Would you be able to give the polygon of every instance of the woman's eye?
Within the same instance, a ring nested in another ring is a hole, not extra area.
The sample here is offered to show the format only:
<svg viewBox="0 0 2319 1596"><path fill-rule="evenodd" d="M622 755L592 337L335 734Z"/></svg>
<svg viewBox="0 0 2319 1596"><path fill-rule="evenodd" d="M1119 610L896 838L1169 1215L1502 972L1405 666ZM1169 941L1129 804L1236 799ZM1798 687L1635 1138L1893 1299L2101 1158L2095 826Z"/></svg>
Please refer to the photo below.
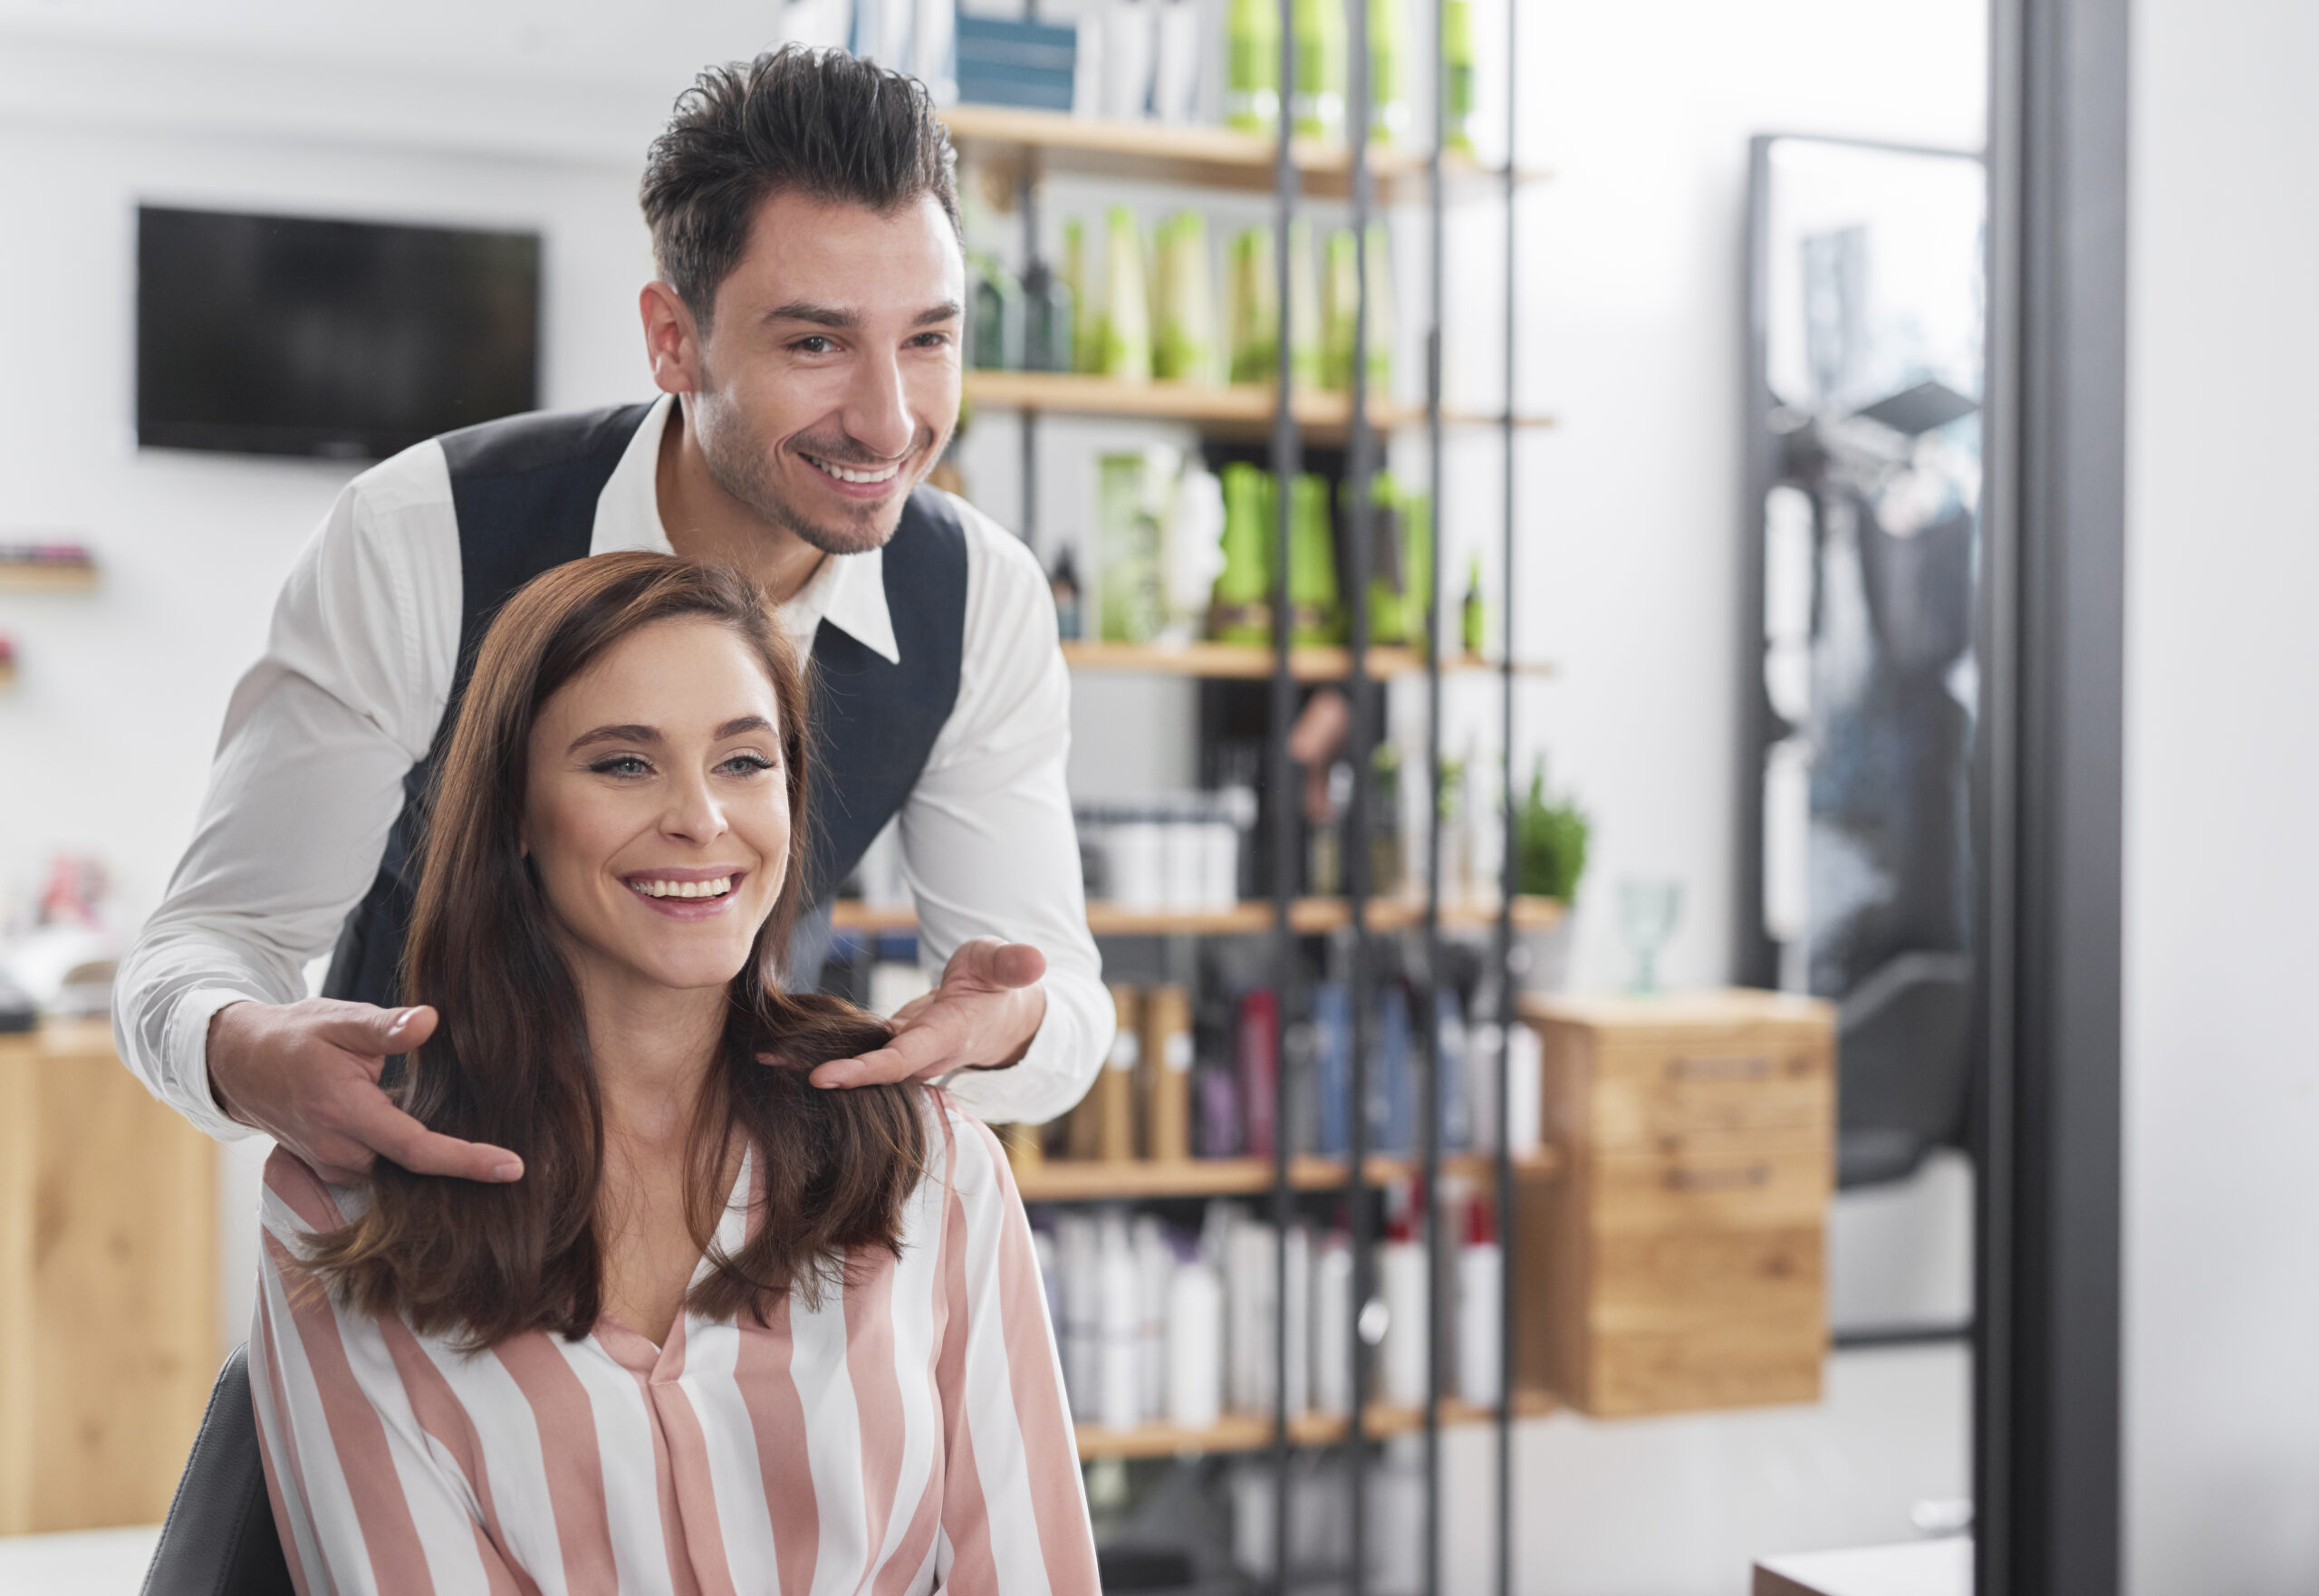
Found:
<svg viewBox="0 0 2319 1596"><path fill-rule="evenodd" d="M747 775L776 769L775 761L755 753L745 753L732 755L719 768L729 774Z"/></svg>
<svg viewBox="0 0 2319 1596"><path fill-rule="evenodd" d="M650 774L650 766L641 757L630 755L611 756L593 763L588 767L594 774L625 777L640 776Z"/></svg>

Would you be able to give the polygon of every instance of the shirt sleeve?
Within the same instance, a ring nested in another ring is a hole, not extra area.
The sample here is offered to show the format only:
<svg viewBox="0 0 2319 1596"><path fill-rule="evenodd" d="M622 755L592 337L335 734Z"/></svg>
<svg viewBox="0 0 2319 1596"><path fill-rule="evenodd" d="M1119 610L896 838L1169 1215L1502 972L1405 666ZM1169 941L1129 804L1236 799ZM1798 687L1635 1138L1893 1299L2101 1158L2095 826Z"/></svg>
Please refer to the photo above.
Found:
<svg viewBox="0 0 2319 1596"><path fill-rule="evenodd" d="M400 1371L411 1358L426 1358L401 1322L375 1321L340 1307L301 1263L308 1238L342 1222L334 1192L293 1155L278 1149L267 1161L263 1189L259 1291L248 1349L252 1394L267 1487L285 1556L299 1591L384 1596L430 1589L441 1596L488 1596L522 1588L484 1524L476 1491L419 1415Z"/></svg>
<svg viewBox="0 0 2319 1596"><path fill-rule="evenodd" d="M959 945L984 935L1035 945L1047 959L1045 1016L1025 1057L1010 1069L958 1071L947 1083L960 1104L988 1121L1044 1122L1067 1110L1083 1096L1112 1041L1116 1011L1102 983L1100 957L1086 924L1083 883L1064 772L1069 746L1069 678L1060 650L1051 591L1034 556L1016 540L962 504L969 543L967 612L958 700L900 816L903 867L919 914L921 961L934 979Z"/></svg>
<svg viewBox="0 0 2319 1596"><path fill-rule="evenodd" d="M946 1101L942 1109L948 1213L943 1241L944 1341L938 1363L947 1450L937 1571L947 1596L1096 1596L1101 1585L1077 1452L1028 1221L1006 1159L992 1132Z"/></svg>
<svg viewBox="0 0 2319 1596"><path fill-rule="evenodd" d="M457 534L444 456L430 441L376 467L350 484L293 566L275 606L265 651L232 694L196 830L162 901L123 962L117 983L113 1025L121 1056L154 1093L215 1137L245 1133L218 1109L209 1087L205 1046L210 1017L233 1001L292 1002L304 996L303 966L331 948L348 913L373 880L409 768L426 755L440 718L456 662L461 605Z"/></svg>

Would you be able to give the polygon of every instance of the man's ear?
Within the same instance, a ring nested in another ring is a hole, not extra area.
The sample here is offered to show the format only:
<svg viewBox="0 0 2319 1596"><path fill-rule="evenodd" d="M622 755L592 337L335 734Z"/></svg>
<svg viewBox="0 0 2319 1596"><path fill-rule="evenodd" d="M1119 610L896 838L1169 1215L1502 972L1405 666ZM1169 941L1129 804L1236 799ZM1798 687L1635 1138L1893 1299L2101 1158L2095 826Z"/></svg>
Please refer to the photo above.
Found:
<svg viewBox="0 0 2319 1596"><path fill-rule="evenodd" d="M698 391L701 362L699 332L689 306L669 284L656 279L640 289L639 306L649 361L656 385L662 391L676 395Z"/></svg>

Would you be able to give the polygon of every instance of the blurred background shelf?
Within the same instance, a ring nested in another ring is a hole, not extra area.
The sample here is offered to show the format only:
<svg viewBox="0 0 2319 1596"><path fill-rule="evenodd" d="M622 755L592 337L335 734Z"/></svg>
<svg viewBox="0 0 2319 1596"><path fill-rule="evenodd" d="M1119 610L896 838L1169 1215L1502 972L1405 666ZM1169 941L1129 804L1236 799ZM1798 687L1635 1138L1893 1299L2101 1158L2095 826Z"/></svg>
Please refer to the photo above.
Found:
<svg viewBox="0 0 2319 1596"><path fill-rule="evenodd" d="M1127 909L1097 900L1087 905L1087 925L1096 936L1243 936L1266 933L1273 925L1273 905L1265 900L1250 900L1223 909L1195 911L1152 911ZM869 905L856 899L839 899L832 905L832 925L838 930L868 934L912 932L918 926L914 909L908 906ZM1291 902L1291 926L1300 935L1320 935L1351 925L1350 903L1339 898L1304 898ZM1392 931L1414 928L1422 923L1423 905L1415 899L1371 899L1364 919L1371 931ZM1556 899L1527 896L1516 899L1513 918L1516 929L1541 929L1559 923L1565 911ZM1496 923L1495 903L1443 904L1439 923L1450 929L1481 929Z"/></svg>
<svg viewBox="0 0 2319 1596"><path fill-rule="evenodd" d="M1074 670L1179 676L1212 679L1268 679L1274 672L1275 654L1271 648L1258 644L1198 642L1172 645L1066 641L1062 646L1066 664ZM1351 650L1336 645L1313 645L1292 649L1291 672L1299 682L1341 681L1351 677ZM1381 679L1423 674L1426 663L1421 650L1400 646L1373 646L1367 650L1367 675ZM1446 674L1496 671L1499 664L1477 654L1455 653L1444 656L1440 666ZM1549 662L1516 662L1516 675L1542 677L1554 675L1555 668Z"/></svg>
<svg viewBox="0 0 2319 1596"><path fill-rule="evenodd" d="M1017 175L1023 168L1267 193L1274 191L1277 149L1274 139L1214 126L1121 121L997 105L959 104L940 111L963 165L977 164ZM1351 192L1351 149L1342 142L1298 139L1291 149L1303 193L1342 199ZM1379 197L1392 199L1421 194L1428 174L1422 155L1371 148L1370 165ZM1448 187L1501 185L1505 174L1464 156L1446 156L1442 171ZM1551 174L1525 168L1516 174L1521 183L1544 181Z"/></svg>
<svg viewBox="0 0 2319 1596"><path fill-rule="evenodd" d="M99 582L94 565L67 562L0 561L0 591L57 591L83 592L95 591Z"/></svg>
<svg viewBox="0 0 2319 1596"><path fill-rule="evenodd" d="M1272 1189L1274 1167L1271 1158L1162 1160L1049 1160L1015 1170L1017 1187L1025 1202L1076 1202L1260 1195ZM1302 1155L1291 1160L1290 1182L1297 1191L1330 1191L1344 1187L1349 1172L1345 1160ZM1372 1155L1363 1162L1369 1185L1382 1186L1415 1174L1419 1167L1415 1159ZM1478 1183L1491 1179L1495 1163L1487 1154L1447 1154L1441 1160L1444 1174ZM1554 1149L1545 1149L1515 1159L1516 1179L1539 1180L1552 1178L1562 1167Z"/></svg>
<svg viewBox="0 0 2319 1596"><path fill-rule="evenodd" d="M965 398L972 405L1050 413L1116 416L1194 423L1210 429L1268 435L1275 418L1275 389L1267 384L1212 385L1179 381L1138 381L1080 373L975 369L964 373ZM1291 406L1301 428L1318 437L1349 432L1352 409L1349 393L1307 390L1294 395ZM1381 430L1424 422L1425 409L1373 399L1369 409L1372 426ZM1445 409L1444 420L1450 425L1498 425L1499 414ZM1554 425L1551 416L1520 416L1516 425L1534 428Z"/></svg>
<svg viewBox="0 0 2319 1596"><path fill-rule="evenodd" d="M1261 1450L1271 1446L1275 1428L1268 1418L1231 1413L1211 1427L1195 1428L1160 1423L1121 1430L1090 1423L1076 1426L1081 1459L1165 1457L1192 1453L1212 1454ZM1293 1446L1310 1447L1331 1445L1344 1439L1350 1428L1342 1417L1307 1413L1291 1418L1288 1431ZM1364 1434L1372 1437L1415 1432L1423 1427L1423 1409L1372 1404L1364 1412ZM1446 1427L1485 1423L1496 1418L1496 1410L1446 1398L1439 1403L1439 1421ZM1517 1417L1541 1417L1554 1410L1554 1400L1543 1391L1516 1391L1512 1408Z"/></svg>

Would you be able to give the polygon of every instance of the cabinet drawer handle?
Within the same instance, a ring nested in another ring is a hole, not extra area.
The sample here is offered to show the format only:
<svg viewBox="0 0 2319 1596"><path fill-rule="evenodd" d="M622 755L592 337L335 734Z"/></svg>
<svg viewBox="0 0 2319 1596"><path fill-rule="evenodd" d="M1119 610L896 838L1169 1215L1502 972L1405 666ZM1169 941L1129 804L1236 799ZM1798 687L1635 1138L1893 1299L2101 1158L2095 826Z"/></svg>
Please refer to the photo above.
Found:
<svg viewBox="0 0 2319 1596"><path fill-rule="evenodd" d="M1760 1081L1769 1079L1773 1072L1773 1062L1768 1057L1757 1056L1694 1058L1679 1056L1669 1061L1668 1072L1670 1078L1677 1081L1714 1082Z"/></svg>
<svg viewBox="0 0 2319 1596"><path fill-rule="evenodd" d="M1767 1185L1773 1173L1769 1165L1758 1163L1737 1168L1712 1169L1693 1169L1677 1166L1667 1170L1664 1182L1669 1189L1680 1192L1708 1192L1751 1189Z"/></svg>

